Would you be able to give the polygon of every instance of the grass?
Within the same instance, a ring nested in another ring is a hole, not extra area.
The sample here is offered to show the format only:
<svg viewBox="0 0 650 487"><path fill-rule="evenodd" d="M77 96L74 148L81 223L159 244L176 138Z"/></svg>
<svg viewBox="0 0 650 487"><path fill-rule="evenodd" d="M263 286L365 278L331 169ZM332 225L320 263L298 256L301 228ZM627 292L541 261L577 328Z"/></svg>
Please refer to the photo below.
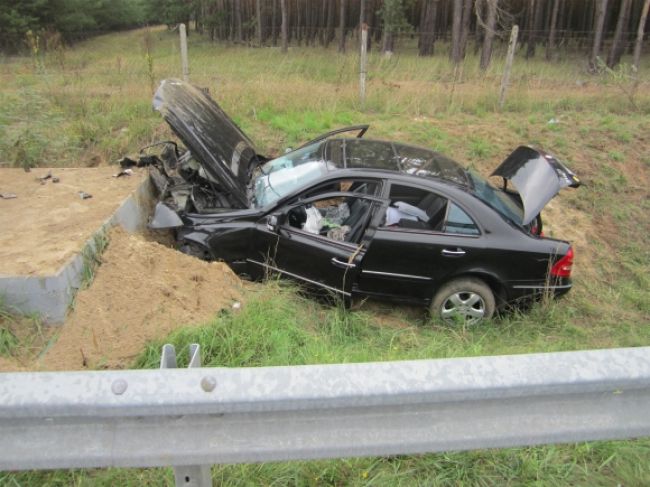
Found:
<svg viewBox="0 0 650 487"><path fill-rule="evenodd" d="M4 301L4 297L0 295L0 358L4 357L11 359L11 363L16 363L20 364L27 363L38 355L47 345L53 334L53 330L44 330L40 316L34 314L30 315L22 315L8 305ZM4 365L0 363L0 369L4 369Z"/></svg>
<svg viewBox="0 0 650 487"><path fill-rule="evenodd" d="M184 352L188 343L201 342L205 364L223 366L250 366L469 356L649 345L650 341L650 251L646 236L650 233L648 189L650 185L650 93L647 61L641 64L639 87L632 104L619 76L587 74L583 60L567 53L554 63L516 58L504 110L495 108L502 67L500 56L485 74L479 71L477 58L469 55L454 81L453 69L443 54L425 60L414 55L411 46L388 60L371 51L366 105L362 110L358 103L357 54L339 55L333 50L292 47L287 56L272 48L257 49L213 44L197 35L190 35L190 79L207 88L259 146L260 152L275 155L325 131L347 124L371 123L370 137L391 139L431 147L487 174L518 144L534 143L552 151L581 177L585 185L575 191L565 190L546 210L546 234L572 240L576 251L574 290L563 300L536 307L526 314L513 313L477 329L430 324L421 310L369 301L349 313L298 295L293 288L273 281L251 292L241 312L221 314L209 323L176 331L171 336L149 345L137 362L137 367L157 367L162 342L171 342ZM147 144L171 135L150 104L152 86L160 79L181 74L176 34L154 28L99 37L35 61L22 57L0 59L0 166L91 166L110 162ZM214 467L213 478L222 485L531 485L646 485L650 483L650 441L637 440L415 456ZM113 485L172 484L171 469L110 469L0 474L1 485ZM17 350L14 331L0 334L0 349Z"/></svg>
<svg viewBox="0 0 650 487"><path fill-rule="evenodd" d="M150 344L135 363L136 367L158 368L162 343L173 343L179 352L179 367L187 367L189 343L201 343L204 366L254 366L349 362L458 356L561 350L597 345L602 338L601 331L568 326L572 312L554 306L534 308L530 316L516 315L474 329L448 325L428 326L424 315L406 307L382 314L382 321L377 320L377 304L350 313L302 296L286 283L272 281L250 293L248 302L237 312L224 312L206 325L178 330L162 340ZM216 485L232 486L249 485L512 485L643 485L650 482L650 440L602 442L455 453L318 461L215 466L212 473ZM171 469L108 469L0 474L0 483L8 485L171 485ZM648 343L647 329L637 343Z"/></svg>

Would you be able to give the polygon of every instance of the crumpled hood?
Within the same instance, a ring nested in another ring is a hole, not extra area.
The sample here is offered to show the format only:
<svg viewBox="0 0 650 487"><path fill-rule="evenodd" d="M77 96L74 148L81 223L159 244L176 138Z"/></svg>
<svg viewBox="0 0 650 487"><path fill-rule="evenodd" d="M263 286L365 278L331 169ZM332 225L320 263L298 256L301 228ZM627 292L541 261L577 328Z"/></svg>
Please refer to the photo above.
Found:
<svg viewBox="0 0 650 487"><path fill-rule="evenodd" d="M546 205L562 188L569 187L577 188L581 183L575 174L551 155L543 151L524 146L520 146L507 157L491 176L500 176L505 180L510 180L516 188L522 200L524 211L522 225L527 225L537 216Z"/></svg>
<svg viewBox="0 0 650 487"><path fill-rule="evenodd" d="M207 174L214 180L219 182L224 192L229 194L233 204L237 207L248 208L247 185L252 167L257 161L257 153L252 142L219 106L202 90L188 83L175 79L168 79L162 81L153 98L153 108L161 113L174 132L189 150L196 161L200 163Z"/></svg>

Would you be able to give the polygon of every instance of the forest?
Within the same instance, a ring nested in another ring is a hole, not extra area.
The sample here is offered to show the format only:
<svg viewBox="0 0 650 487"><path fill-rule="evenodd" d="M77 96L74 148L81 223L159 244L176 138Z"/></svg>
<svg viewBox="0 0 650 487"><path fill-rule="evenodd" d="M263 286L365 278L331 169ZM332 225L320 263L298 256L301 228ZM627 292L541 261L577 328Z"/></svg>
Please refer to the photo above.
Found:
<svg viewBox="0 0 650 487"><path fill-rule="evenodd" d="M626 52L633 55L633 64L637 67L642 49L643 35L648 22L649 0L133 0L25 0L17 2L0 0L0 48L7 53L33 47L35 42L46 43L54 37L68 43L100 33L153 24L167 24L171 29L183 21L197 33L209 36L214 41L259 46L265 45L280 46L285 52L289 45L327 47L334 43L340 52L351 48L351 39L363 24L369 29L368 48L390 53L415 44L420 56L445 53L455 63L461 62L467 51L473 49L481 58L481 66L484 70L489 64L494 43L507 42L509 32L514 24L519 26L519 42L527 58L539 55L551 60L562 50L583 52L593 68L599 56L610 67L615 66Z"/></svg>

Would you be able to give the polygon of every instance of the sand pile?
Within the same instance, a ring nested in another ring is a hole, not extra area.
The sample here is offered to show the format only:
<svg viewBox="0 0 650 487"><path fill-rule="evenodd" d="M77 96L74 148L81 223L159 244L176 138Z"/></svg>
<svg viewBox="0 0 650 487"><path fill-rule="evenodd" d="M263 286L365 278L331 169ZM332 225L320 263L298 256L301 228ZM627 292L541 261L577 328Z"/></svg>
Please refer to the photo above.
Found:
<svg viewBox="0 0 650 487"><path fill-rule="evenodd" d="M101 258L101 264L90 287L78 293L73 310L63 326L57 341L34 368L46 370L76 370L86 368L128 368L150 339L163 337L176 328L208 321L222 308L230 308L233 302L241 299L241 281L224 263L208 263L115 228L111 233L109 246Z"/></svg>

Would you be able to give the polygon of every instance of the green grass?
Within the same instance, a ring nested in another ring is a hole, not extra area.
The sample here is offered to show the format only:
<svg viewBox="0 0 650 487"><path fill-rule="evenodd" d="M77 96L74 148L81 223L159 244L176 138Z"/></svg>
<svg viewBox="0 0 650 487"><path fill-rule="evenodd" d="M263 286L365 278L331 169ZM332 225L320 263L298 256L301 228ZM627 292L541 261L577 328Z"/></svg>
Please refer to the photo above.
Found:
<svg viewBox="0 0 650 487"><path fill-rule="evenodd" d="M0 357L4 357L21 362L28 362L34 355L40 351L51 333L44 332L41 317L35 314L27 315L21 315L14 309L6 304L4 296L0 295Z"/></svg>
<svg viewBox="0 0 650 487"><path fill-rule="evenodd" d="M628 325L620 322L618 329L606 322L589 328L575 325L575 316L579 311L571 305L559 306L554 303L540 304L525 312L512 312L479 327L467 327L431 322L425 310L404 306L393 306L389 309L381 309L381 304L372 302L361 305L360 309L350 311L301 295L290 285L283 282L269 281L251 295L249 300L239 313L223 312L211 322L202 326L179 329L167 337L150 344L135 364L136 368L157 368L159 363L161 346L170 342L185 353L190 343L201 343L203 363L208 366L239 367L420 359L540 352L601 348L604 340L611 346L639 346L650 343L650 327L639 327L633 332L624 330ZM187 357L182 357L179 364L185 366ZM649 280L643 275L637 275L637 279Z"/></svg>
<svg viewBox="0 0 650 487"><path fill-rule="evenodd" d="M649 64L643 63L634 107L620 86L621 80L606 73L594 76L587 73L582 59L565 54L555 63L516 57L506 104L501 112L496 105L502 67L502 52L485 74L478 69L478 59L470 54L456 77L441 45L435 58L419 59L410 46L388 60L371 51L366 105L362 110L358 101L356 52L340 55L331 50L292 47L286 56L273 48L257 49L214 44L197 35L190 35L190 74L193 82L209 88L212 95L258 145L260 152L273 155L341 125L371 123L369 137L391 139L431 147L487 174L518 144L536 144L552 151L582 178L584 187L562 192L546 220L548 235L573 240L576 251L574 290L561 301L535 307L528 313L514 313L475 329L429 323L422 310L371 302L350 313L298 296L292 287L272 282L250 293L241 312L218 315L211 322L178 331L148 346L136 363L140 367L157 367L161 343L172 342L185 354L188 343L201 343L205 364L219 366L250 366L450 357L650 345L650 225L647 189L650 185L650 116ZM57 55L45 55L39 64L23 57L0 59L0 166L82 166L108 163L149 143L172 136L151 106L151 81L181 74L176 33L139 30L95 38ZM650 442L642 440L399 457L214 467L214 480L224 485L650 485ZM172 484L171 469L104 470L0 474L1 485L113 485ZM15 335L0 332L0 349L16 350Z"/></svg>

